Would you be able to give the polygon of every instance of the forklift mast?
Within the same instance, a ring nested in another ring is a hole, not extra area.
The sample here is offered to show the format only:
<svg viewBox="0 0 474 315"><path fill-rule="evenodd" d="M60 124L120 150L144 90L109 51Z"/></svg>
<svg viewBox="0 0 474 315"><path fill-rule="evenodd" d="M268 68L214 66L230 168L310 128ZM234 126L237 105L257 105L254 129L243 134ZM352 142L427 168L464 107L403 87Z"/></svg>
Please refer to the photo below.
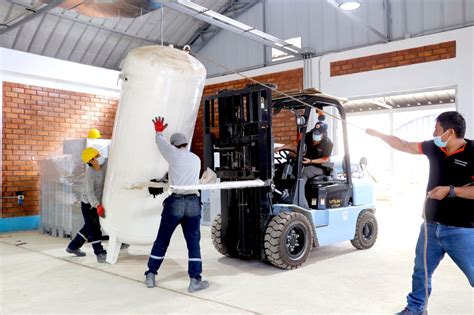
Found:
<svg viewBox="0 0 474 315"><path fill-rule="evenodd" d="M272 109L272 101L271 90L257 85L253 85L240 90L222 91L216 95L205 97L204 102L204 168L208 167L214 170L221 181L231 181L261 179L269 184L262 187L221 190L222 239L230 256L252 259L263 259L265 254L262 246L264 232L271 215L271 208L272 192L270 184L272 179L273 169Z"/></svg>

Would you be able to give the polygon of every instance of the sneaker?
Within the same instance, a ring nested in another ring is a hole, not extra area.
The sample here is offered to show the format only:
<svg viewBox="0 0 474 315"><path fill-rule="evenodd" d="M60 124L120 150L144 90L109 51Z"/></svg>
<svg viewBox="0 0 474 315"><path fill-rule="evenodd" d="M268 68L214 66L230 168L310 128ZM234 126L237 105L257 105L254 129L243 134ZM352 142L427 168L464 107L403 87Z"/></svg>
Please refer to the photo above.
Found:
<svg viewBox="0 0 474 315"><path fill-rule="evenodd" d="M427 315L427 311L425 310L421 312L412 310L410 308L406 307L403 310L395 314L396 315Z"/></svg>
<svg viewBox="0 0 474 315"><path fill-rule="evenodd" d="M151 288L155 287L155 274L154 274L150 272L146 274L145 285L148 287L146 288Z"/></svg>
<svg viewBox="0 0 474 315"><path fill-rule="evenodd" d="M105 253L100 253L96 255L96 256L98 263L104 263L106 262L106 258L107 254Z"/></svg>
<svg viewBox="0 0 474 315"><path fill-rule="evenodd" d="M122 243L120 249L120 250L124 250L128 248L129 248L130 245L125 243Z"/></svg>
<svg viewBox="0 0 474 315"><path fill-rule="evenodd" d="M188 287L188 292L193 293L198 291L203 290L209 287L209 282L204 280L200 280L195 278L190 278L190 283Z"/></svg>
<svg viewBox="0 0 474 315"><path fill-rule="evenodd" d="M67 254L68 253L73 254L79 257L83 257L87 254L79 249L74 249L76 250L70 249L68 246L66 249Z"/></svg>

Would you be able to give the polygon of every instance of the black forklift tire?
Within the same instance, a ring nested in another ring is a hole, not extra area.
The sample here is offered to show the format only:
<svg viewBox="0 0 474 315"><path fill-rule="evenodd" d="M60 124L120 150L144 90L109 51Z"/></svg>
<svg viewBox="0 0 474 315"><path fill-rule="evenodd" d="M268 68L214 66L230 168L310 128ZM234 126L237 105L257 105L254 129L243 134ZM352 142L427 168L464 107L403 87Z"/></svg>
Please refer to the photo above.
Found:
<svg viewBox="0 0 474 315"><path fill-rule="evenodd" d="M307 259L312 249L312 228L310 223L306 217L302 214L294 212L284 212L272 218L267 226L264 239L264 247L266 257L271 264L279 268L289 270L299 268Z"/></svg>
<svg viewBox="0 0 474 315"><path fill-rule="evenodd" d="M212 224L211 231L211 238L214 246L216 250L220 253L225 256L229 256L227 249L224 244L222 238L222 223L221 216L219 213L214 220Z"/></svg>
<svg viewBox="0 0 474 315"><path fill-rule="evenodd" d="M375 216L372 212L368 211L364 211L359 214L356 225L356 229L354 239L350 242L355 248L360 249L367 249L371 248L374 244L377 238L378 232L378 226L377 221Z"/></svg>

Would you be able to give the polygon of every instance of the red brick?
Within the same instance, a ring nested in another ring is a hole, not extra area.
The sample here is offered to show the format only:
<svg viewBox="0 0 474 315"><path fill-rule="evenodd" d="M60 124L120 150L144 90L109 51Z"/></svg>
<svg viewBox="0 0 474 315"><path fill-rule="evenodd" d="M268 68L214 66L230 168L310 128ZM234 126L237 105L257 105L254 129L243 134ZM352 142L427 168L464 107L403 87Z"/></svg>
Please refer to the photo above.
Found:
<svg viewBox="0 0 474 315"><path fill-rule="evenodd" d="M21 93L25 93L24 89L23 88L19 88L13 87L11 90L14 92Z"/></svg>
<svg viewBox="0 0 474 315"><path fill-rule="evenodd" d="M447 53L449 51L445 48L439 48L441 49L432 50L434 51L431 53L436 54L438 55Z"/></svg>

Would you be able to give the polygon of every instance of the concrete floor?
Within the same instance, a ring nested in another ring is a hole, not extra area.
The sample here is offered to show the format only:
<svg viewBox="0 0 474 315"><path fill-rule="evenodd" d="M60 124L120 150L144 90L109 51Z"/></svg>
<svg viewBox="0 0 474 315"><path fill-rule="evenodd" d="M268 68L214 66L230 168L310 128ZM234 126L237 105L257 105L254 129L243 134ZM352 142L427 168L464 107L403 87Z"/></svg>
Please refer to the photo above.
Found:
<svg viewBox="0 0 474 315"><path fill-rule="evenodd" d="M410 288L414 247L420 223L420 208L417 202L408 207L405 199L397 204L382 203L378 205L379 239L372 249L364 251L355 250L349 242L315 249L303 267L293 271L282 271L259 261L244 261L220 256L213 248L208 227L202 227L202 255L204 259L204 278L210 281L210 289L190 295L186 290L188 284L186 247L181 233L175 233L167 257L157 278L157 288L147 289L142 282L150 247L133 246L121 253L117 265L97 264L90 245L84 246L88 256L82 258L72 257L64 251L68 240L43 235L35 231L0 234L1 274L1 314L37 313L64 314L68 313L83 314L201 313L210 314L248 313L279 314L392 314L405 306L405 297ZM474 314L474 292L463 274L447 256L440 265L433 278L433 291L429 307L429 314Z"/></svg>

